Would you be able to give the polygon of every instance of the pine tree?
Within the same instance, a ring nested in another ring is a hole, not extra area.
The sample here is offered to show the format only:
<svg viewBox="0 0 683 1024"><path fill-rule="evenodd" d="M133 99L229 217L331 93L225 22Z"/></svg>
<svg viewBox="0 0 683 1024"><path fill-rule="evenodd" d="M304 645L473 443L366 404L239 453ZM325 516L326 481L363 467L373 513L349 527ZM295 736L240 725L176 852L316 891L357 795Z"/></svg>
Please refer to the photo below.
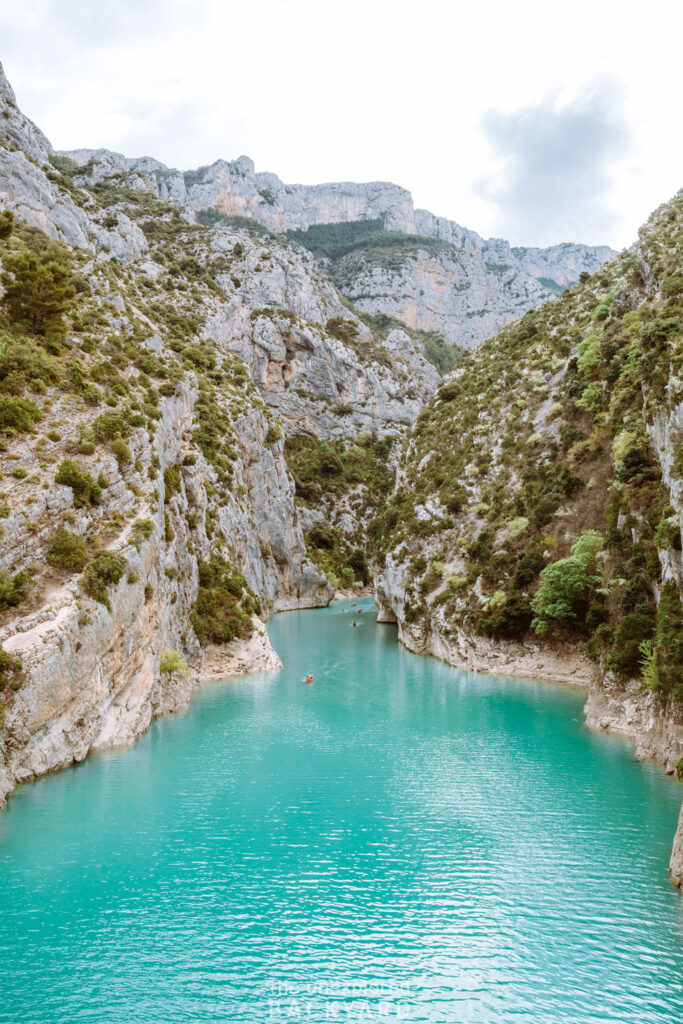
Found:
<svg viewBox="0 0 683 1024"><path fill-rule="evenodd" d="M8 210L0 211L0 240L4 240L10 237L12 233L14 225L14 215L12 211Z"/></svg>
<svg viewBox="0 0 683 1024"><path fill-rule="evenodd" d="M64 330L63 315L70 307L76 293L69 263L49 248L40 256L26 249L6 254L3 258L3 271L1 279L5 290L3 305L11 323L23 328L36 335L61 334Z"/></svg>

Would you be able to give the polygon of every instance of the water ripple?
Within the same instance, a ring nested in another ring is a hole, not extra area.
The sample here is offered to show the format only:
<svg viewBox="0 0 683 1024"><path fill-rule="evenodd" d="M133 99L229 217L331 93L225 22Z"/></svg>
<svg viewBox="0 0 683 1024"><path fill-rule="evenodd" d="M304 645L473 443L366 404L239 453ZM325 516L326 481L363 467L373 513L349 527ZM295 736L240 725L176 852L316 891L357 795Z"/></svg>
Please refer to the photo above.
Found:
<svg viewBox="0 0 683 1024"><path fill-rule="evenodd" d="M0 1021L16 1024L138 1024L264 1022L471 1022L475 1024L671 1024L683 1019L683 901L667 882L667 860L682 790L652 765L636 764L626 744L582 729L581 696L560 687L473 676L399 650L392 627L376 627L368 613L353 632L344 604L325 611L277 616L269 630L286 667L280 674L211 686L198 694L188 714L157 722L137 747L91 760L18 791L0 820ZM300 683L313 666L314 686Z"/></svg>

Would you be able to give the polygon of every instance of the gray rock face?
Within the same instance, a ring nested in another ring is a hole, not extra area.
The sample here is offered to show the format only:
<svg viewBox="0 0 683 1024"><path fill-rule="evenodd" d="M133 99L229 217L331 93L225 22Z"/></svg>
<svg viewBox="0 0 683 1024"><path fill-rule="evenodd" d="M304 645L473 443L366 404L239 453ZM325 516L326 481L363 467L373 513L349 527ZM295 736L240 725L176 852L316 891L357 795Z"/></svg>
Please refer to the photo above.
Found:
<svg viewBox="0 0 683 1024"><path fill-rule="evenodd" d="M277 661L258 622L252 638L203 654L190 624L190 610L197 593L199 560L210 558L211 544L206 531L207 511L214 517L215 528L230 540L235 565L270 611L327 604L333 592L329 583L307 557L293 499L293 486L279 445L266 447L267 417L257 406L244 413L238 421L240 452L235 468L235 488L218 503L215 498L215 472L195 449L193 465L183 468L181 490L170 501L144 484L154 460L158 460L160 477L167 467L181 465L192 448L192 426L197 390L189 380L174 397L163 401L161 420L151 441L141 429L129 443L139 469L126 480L145 496L142 506L125 484L114 458L105 454L92 467L93 474L104 471L109 481L104 505L81 511L72 528L84 535L112 519L129 523L107 547L126 561L126 574L110 594L110 609L82 594L77 576L48 593L45 605L28 616L17 616L0 630L0 641L8 653L20 656L27 677L7 711L6 730L0 732L0 806L15 784L82 759L91 751L132 742L146 730L152 718L187 705L199 678L274 667ZM12 571L30 561L44 564L50 537L61 527L72 502L71 488L59 487L51 499L38 489L25 495L25 507L41 524L26 543L17 544L19 529L5 532L0 540L2 565ZM189 675L160 673L161 654L168 649L183 651L193 670ZM136 517L153 523L152 535L137 547L131 543L131 519ZM27 449L23 460L35 470L37 461Z"/></svg>
<svg viewBox="0 0 683 1024"><path fill-rule="evenodd" d="M537 307L563 288L577 281L581 271L593 272L614 254L609 248L567 244L544 249L512 249L506 241L498 239L484 240L474 232L418 209L413 220L417 234L443 240L443 247L436 249L415 244L400 250L357 250L337 261L333 273L342 291L363 312L383 313L396 317L412 328L441 333L447 341L471 349L529 310Z"/></svg>
<svg viewBox="0 0 683 1024"><path fill-rule="evenodd" d="M17 108L15 96L0 64L0 207L13 210L16 216L39 228L55 239L81 247L89 246L88 217L76 206L71 197L46 177L44 169L53 151L47 137Z"/></svg>
<svg viewBox="0 0 683 1024"><path fill-rule="evenodd" d="M130 159L108 151L83 149L66 154L89 170L90 181L125 172L130 187L145 189L197 213L212 209L224 214L251 218L274 232L308 228L312 225L382 218L387 229L439 239L445 244L437 250L416 245L386 252L355 250L334 269L334 277L343 293L363 312L390 314L412 328L442 333L448 341L470 349L505 326L576 280L583 269L592 272L614 254L609 248L567 244L541 249L513 248L501 239L484 240L473 231L423 210L415 210L410 192L390 183L332 183L310 186L285 184L273 173L256 173L253 162L246 156L230 162L223 160L184 174L167 168L150 158Z"/></svg>
<svg viewBox="0 0 683 1024"><path fill-rule="evenodd" d="M287 432L336 437L374 429L381 433L398 426L409 426L440 379L417 345L403 332L393 332L376 352L371 331L343 306L335 289L316 274L310 262L295 249L258 242L248 236L221 229L215 232L211 242L214 252L233 252L238 243L243 253L232 261L231 275L220 279L225 296L208 312L204 333L243 358L269 407L281 417ZM325 326L341 319L357 333L355 347L341 341Z"/></svg>
<svg viewBox="0 0 683 1024"><path fill-rule="evenodd" d="M486 261L481 251L446 246L436 251L416 246L397 255L393 252L352 252L339 262L334 275L345 295L363 312L389 314L414 329L439 332L450 343L469 349L495 334L503 327L551 297L551 293L534 278L522 272L512 263L493 264Z"/></svg>
<svg viewBox="0 0 683 1024"><path fill-rule="evenodd" d="M672 882L679 888L683 890L683 806L682 806L677 829L675 836L669 870Z"/></svg>
<svg viewBox="0 0 683 1024"><path fill-rule="evenodd" d="M35 124L26 117L17 106L16 97L0 62L0 117L1 131L0 136L8 147L22 150L31 159L39 163L45 162L53 151L51 145L46 137Z"/></svg>

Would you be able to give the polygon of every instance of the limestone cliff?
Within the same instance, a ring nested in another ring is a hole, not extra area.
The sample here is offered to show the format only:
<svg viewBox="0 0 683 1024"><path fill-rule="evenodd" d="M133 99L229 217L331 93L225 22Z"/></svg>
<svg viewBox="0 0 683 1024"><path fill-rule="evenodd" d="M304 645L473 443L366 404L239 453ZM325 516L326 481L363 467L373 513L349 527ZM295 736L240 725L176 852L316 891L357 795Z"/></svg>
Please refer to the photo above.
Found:
<svg viewBox="0 0 683 1024"><path fill-rule="evenodd" d="M82 168L76 180L85 185L112 180L132 188L141 189L198 214L209 213L227 218L250 218L275 233L303 231L320 224L380 222L388 232L404 235L404 244L387 249L380 238L370 246L361 245L333 265L323 260L321 267L360 311L389 314L411 328L438 333L450 343L469 349L497 332L500 328L576 281L582 271L592 272L614 253L608 248L566 243L545 249L511 248L507 241L483 238L451 221L414 208L410 192L390 183L333 183L310 186L284 184L274 173L256 173L253 162L245 155L232 162L222 161L182 174L149 158L133 159L104 150L81 149L63 154ZM441 245L424 247L424 240L438 240Z"/></svg>

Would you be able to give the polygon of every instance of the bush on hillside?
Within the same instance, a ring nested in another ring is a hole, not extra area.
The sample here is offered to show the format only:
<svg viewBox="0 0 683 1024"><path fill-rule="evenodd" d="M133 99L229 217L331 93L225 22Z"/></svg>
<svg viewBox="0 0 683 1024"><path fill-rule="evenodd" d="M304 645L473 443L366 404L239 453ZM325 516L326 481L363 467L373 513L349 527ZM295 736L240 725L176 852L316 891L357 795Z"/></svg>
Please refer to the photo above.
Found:
<svg viewBox="0 0 683 1024"><path fill-rule="evenodd" d="M87 553L85 539L81 536L73 533L63 527L53 536L47 556L48 563L56 567L67 569L77 572L81 572L87 563Z"/></svg>
<svg viewBox="0 0 683 1024"><path fill-rule="evenodd" d="M125 562L119 557L108 551L98 552L85 568L83 585L86 593L91 597L111 610L111 606L107 588L119 582L123 575L126 567Z"/></svg>
<svg viewBox="0 0 683 1024"><path fill-rule="evenodd" d="M546 635L551 625L583 627L592 599L604 581L595 566L595 556L602 547L604 540L601 534L596 531L584 532L571 549L571 555L546 567L541 573L541 586L531 601L534 614L533 627L538 635Z"/></svg>

